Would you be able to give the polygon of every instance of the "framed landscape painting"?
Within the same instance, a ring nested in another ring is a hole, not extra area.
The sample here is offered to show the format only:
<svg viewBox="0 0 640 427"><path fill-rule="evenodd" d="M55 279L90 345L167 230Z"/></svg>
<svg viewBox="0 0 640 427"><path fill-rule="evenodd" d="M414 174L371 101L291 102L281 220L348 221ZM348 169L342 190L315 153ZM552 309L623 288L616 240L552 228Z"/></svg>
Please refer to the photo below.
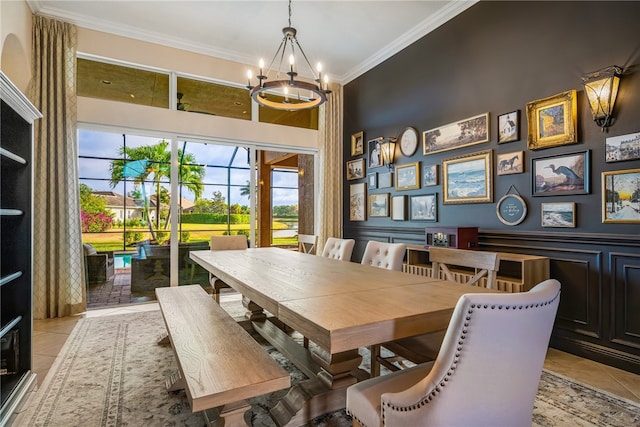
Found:
<svg viewBox="0 0 640 427"><path fill-rule="evenodd" d="M629 134L613 137L606 138L606 149L605 162L615 162L640 159L640 132Z"/></svg>
<svg viewBox="0 0 640 427"><path fill-rule="evenodd" d="M416 189L420 188L419 162L414 162L416 163L407 164L396 167L396 171L395 175L396 179L395 184L395 189L398 191L405 190Z"/></svg>
<svg viewBox="0 0 640 427"><path fill-rule="evenodd" d="M607 223L636 223L640 224L640 168L638 169L633 169L603 172L602 175L602 222Z"/></svg>
<svg viewBox="0 0 640 427"><path fill-rule="evenodd" d="M368 207L369 211L369 217L389 217L389 203L390 193L383 193L381 194L373 194L369 195L369 203Z"/></svg>
<svg viewBox="0 0 640 427"><path fill-rule="evenodd" d="M437 203L436 194L427 194L425 195L421 195L411 196L410 203L410 220L437 221Z"/></svg>
<svg viewBox="0 0 640 427"><path fill-rule="evenodd" d="M489 113L486 113L465 119L433 129L423 132L423 154L426 155L459 148L490 141L489 140Z"/></svg>
<svg viewBox="0 0 640 427"><path fill-rule="evenodd" d="M480 152L444 159L442 164L443 184L443 204L471 203L484 203L493 201L492 168L492 150L485 150Z"/></svg>
<svg viewBox="0 0 640 427"><path fill-rule="evenodd" d="M541 206L542 214L541 225L544 227L560 227L571 228L575 227L575 202L557 202L553 203L542 203Z"/></svg>

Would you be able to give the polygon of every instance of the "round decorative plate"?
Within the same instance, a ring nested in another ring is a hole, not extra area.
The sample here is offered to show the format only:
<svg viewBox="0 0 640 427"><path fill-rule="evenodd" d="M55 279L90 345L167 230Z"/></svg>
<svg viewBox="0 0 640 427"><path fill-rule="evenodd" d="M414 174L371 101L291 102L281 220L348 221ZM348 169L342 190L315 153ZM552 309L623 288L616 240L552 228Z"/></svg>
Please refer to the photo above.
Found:
<svg viewBox="0 0 640 427"><path fill-rule="evenodd" d="M400 134L398 138L398 142L402 154L408 157L414 155L418 147L419 139L418 131L412 127L406 127Z"/></svg>
<svg viewBox="0 0 640 427"><path fill-rule="evenodd" d="M498 201L496 208L497 215L500 221L506 225L516 225L520 223L525 219L527 211L526 203L523 198L515 194L507 194Z"/></svg>

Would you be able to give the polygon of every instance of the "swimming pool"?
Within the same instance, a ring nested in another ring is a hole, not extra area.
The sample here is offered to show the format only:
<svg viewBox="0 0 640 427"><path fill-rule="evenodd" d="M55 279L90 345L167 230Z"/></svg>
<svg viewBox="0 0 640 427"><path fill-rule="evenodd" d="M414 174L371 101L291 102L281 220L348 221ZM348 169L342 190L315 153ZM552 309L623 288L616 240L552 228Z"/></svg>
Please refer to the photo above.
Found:
<svg viewBox="0 0 640 427"><path fill-rule="evenodd" d="M132 255L130 254L115 254L114 257L114 266L116 269L129 268L131 267L131 259Z"/></svg>

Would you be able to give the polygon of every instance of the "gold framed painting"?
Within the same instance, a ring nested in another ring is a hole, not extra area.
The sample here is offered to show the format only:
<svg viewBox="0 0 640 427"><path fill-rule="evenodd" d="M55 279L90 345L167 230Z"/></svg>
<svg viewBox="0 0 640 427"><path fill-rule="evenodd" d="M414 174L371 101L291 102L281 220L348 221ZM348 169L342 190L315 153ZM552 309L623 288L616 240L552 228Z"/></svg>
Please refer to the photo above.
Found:
<svg viewBox="0 0 640 427"><path fill-rule="evenodd" d="M456 149L489 141L489 112L461 120L423 132L423 155L427 155L450 150Z"/></svg>
<svg viewBox="0 0 640 427"><path fill-rule="evenodd" d="M528 125L528 149L535 150L577 143L577 101L576 90L570 90L550 97L530 102L526 105Z"/></svg>
<svg viewBox="0 0 640 427"><path fill-rule="evenodd" d="M640 224L640 201L638 195L640 188L640 168L635 169L619 170L602 172L602 223L629 223Z"/></svg>
<svg viewBox="0 0 640 427"><path fill-rule="evenodd" d="M369 195L369 200L368 207L369 217L389 217L389 207L390 193L383 193L381 194L373 194Z"/></svg>
<svg viewBox="0 0 640 427"><path fill-rule="evenodd" d="M364 134L363 130L351 135L351 156L362 155L364 152Z"/></svg>
<svg viewBox="0 0 640 427"><path fill-rule="evenodd" d="M396 191L408 190L420 188L420 177L419 166L420 162L415 162L413 163L396 166L395 178L395 187Z"/></svg>
<svg viewBox="0 0 640 427"><path fill-rule="evenodd" d="M442 164L443 186L443 204L449 204L472 203L482 203L493 202L492 153L492 149L482 151L465 155L444 159Z"/></svg>

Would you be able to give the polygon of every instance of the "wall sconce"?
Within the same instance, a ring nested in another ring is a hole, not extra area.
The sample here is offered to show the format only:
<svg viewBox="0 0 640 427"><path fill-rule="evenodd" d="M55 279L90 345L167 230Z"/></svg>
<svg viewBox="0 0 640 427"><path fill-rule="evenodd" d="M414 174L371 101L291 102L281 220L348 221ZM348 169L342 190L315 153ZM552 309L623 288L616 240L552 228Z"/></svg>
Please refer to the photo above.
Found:
<svg viewBox="0 0 640 427"><path fill-rule="evenodd" d="M585 93L587 96L595 122L603 131L612 124L612 113L617 95L622 69L617 66L612 66L587 74L582 77Z"/></svg>
<svg viewBox="0 0 640 427"><path fill-rule="evenodd" d="M393 169L393 165L395 156L396 138L385 138L381 145L382 158L385 165L386 164L389 169Z"/></svg>

